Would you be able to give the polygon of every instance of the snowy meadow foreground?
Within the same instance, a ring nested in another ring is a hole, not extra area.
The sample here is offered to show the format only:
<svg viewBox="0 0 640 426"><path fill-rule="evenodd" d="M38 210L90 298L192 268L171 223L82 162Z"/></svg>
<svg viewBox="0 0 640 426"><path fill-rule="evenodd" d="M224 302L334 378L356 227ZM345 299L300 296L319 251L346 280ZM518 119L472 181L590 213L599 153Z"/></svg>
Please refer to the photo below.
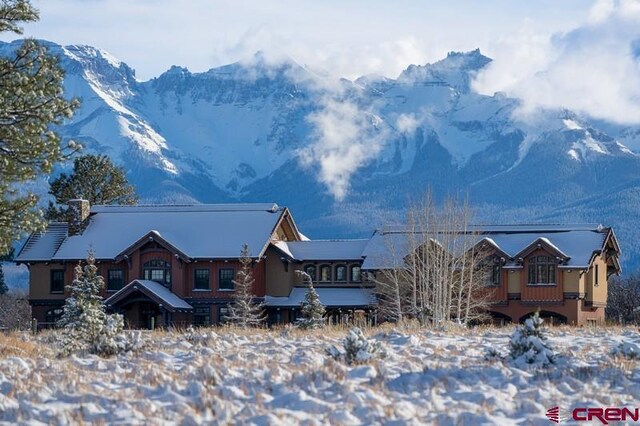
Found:
<svg viewBox="0 0 640 426"><path fill-rule="evenodd" d="M383 327L365 330L365 334L381 344L387 356L361 364L348 365L327 355L326 348L332 345L340 348L348 329L247 331L227 329L203 329L192 332L143 332L136 351L108 359L95 356L56 358L56 333L0 336L0 423L63 424L71 423L198 424L416 424L420 423L468 425L493 424L551 424L544 413L557 405L563 418L575 407L640 406L640 361L611 355L611 350L622 342L639 342L640 334L637 328L549 328L549 341L558 355L555 365L545 368L517 368L511 360L485 359L490 348L506 355L513 328L456 329L448 331Z"/></svg>

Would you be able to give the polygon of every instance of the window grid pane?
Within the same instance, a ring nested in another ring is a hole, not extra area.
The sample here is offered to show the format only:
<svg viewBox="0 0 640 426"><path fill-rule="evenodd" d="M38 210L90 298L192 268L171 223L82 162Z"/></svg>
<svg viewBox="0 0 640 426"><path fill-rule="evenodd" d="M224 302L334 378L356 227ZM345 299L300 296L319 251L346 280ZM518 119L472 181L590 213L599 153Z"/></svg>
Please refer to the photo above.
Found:
<svg viewBox="0 0 640 426"><path fill-rule="evenodd" d="M123 270L119 269L113 269L108 271L107 290L112 291L120 290L124 284L124 274Z"/></svg>
<svg viewBox="0 0 640 426"><path fill-rule="evenodd" d="M224 268L219 270L219 289L228 290L233 290L234 286L233 281L235 273L234 274L234 269L230 268Z"/></svg>
<svg viewBox="0 0 640 426"><path fill-rule="evenodd" d="M322 266L320 270L320 281L330 281L331 279L331 270L329 266Z"/></svg>
<svg viewBox="0 0 640 426"><path fill-rule="evenodd" d="M337 267L336 268L336 281L346 281L346 266L339 266Z"/></svg>
<svg viewBox="0 0 640 426"><path fill-rule="evenodd" d="M64 270L52 270L51 273L51 292L63 292L64 290Z"/></svg>
<svg viewBox="0 0 640 426"><path fill-rule="evenodd" d="M358 266L352 266L351 269L351 281L353 282L357 282L361 281L361 268Z"/></svg>
<svg viewBox="0 0 640 426"><path fill-rule="evenodd" d="M210 289L209 280L209 269L195 269L194 288L197 289Z"/></svg>

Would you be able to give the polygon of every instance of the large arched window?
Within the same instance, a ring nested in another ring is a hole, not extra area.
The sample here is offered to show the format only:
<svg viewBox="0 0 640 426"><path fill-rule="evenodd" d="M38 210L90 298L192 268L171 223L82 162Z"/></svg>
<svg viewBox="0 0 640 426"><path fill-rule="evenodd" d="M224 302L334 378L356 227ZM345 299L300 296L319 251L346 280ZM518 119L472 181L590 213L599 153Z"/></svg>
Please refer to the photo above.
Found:
<svg viewBox="0 0 640 426"><path fill-rule="evenodd" d="M169 263L163 260L154 259L143 264L143 276L145 280L152 280L169 287L171 283L171 267Z"/></svg>
<svg viewBox="0 0 640 426"><path fill-rule="evenodd" d="M330 282L331 280L331 266L329 265L321 265L320 268L319 281L322 282Z"/></svg>
<svg viewBox="0 0 640 426"><path fill-rule="evenodd" d="M347 279L347 269L346 265L339 265L335 267L335 281L338 282L345 282Z"/></svg>
<svg viewBox="0 0 640 426"><path fill-rule="evenodd" d="M556 268L557 262L554 257L546 256L534 256L528 260L528 285L550 285L556 283Z"/></svg>
<svg viewBox="0 0 640 426"><path fill-rule="evenodd" d="M314 282L316 279L316 266L312 264L309 264L304 266L304 272L308 274Z"/></svg>

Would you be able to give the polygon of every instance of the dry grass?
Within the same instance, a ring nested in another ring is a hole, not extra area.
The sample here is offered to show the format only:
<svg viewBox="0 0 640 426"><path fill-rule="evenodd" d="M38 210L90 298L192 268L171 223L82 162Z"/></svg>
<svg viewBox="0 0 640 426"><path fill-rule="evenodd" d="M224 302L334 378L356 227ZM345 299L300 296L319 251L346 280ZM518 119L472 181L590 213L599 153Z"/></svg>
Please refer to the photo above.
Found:
<svg viewBox="0 0 640 426"><path fill-rule="evenodd" d="M0 358L5 358L15 356L33 358L47 356L48 352L43 346L32 340L29 334L22 332L13 332L9 333L0 333Z"/></svg>

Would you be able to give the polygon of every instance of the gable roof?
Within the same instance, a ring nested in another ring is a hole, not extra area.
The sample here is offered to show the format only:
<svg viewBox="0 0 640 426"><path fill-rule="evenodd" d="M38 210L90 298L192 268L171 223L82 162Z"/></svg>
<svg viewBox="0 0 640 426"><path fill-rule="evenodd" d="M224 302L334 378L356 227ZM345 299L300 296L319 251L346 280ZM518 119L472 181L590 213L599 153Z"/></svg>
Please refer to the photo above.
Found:
<svg viewBox="0 0 640 426"><path fill-rule="evenodd" d="M41 237L32 236L15 261L21 262L38 261L59 261L85 259L88 249L94 250L97 259L114 259L152 233L182 255L192 259L234 259L238 257L243 244L247 243L254 257L261 256L268 245L276 228L284 216L289 216L288 210L271 203L248 204L173 205L165 206L154 205L122 206L93 206L86 226L81 235L67 236L66 226L51 224ZM300 237L294 224L293 229L294 237Z"/></svg>
<svg viewBox="0 0 640 426"><path fill-rule="evenodd" d="M146 280L134 280L104 301L105 304L111 306L116 305L121 301L125 299L132 294L139 292L143 294L158 304L162 304L165 308L171 312L181 311L182 312L194 310L192 306L164 286L154 281Z"/></svg>
<svg viewBox="0 0 640 426"><path fill-rule="evenodd" d="M543 242L551 248L558 252L565 261L560 267L565 268L587 269L591 263L593 256L604 248L605 243L610 239L612 234L611 229L595 225L517 225L495 226L471 226L465 236L480 240L489 238L497 248L508 255L511 259L515 258L528 247L539 242ZM408 254L409 238L421 238L401 226L388 229L376 231L364 251L365 260L363 264L363 269L382 269L390 267L395 262L400 262ZM391 245L397 253L394 260L386 252Z"/></svg>
<svg viewBox="0 0 640 426"><path fill-rule="evenodd" d="M365 239L353 239L349 240L317 240L295 241L286 242L280 241L273 244L292 259L300 261L308 260L309 261L316 260L320 261L339 260L361 260L363 251L369 240Z"/></svg>

